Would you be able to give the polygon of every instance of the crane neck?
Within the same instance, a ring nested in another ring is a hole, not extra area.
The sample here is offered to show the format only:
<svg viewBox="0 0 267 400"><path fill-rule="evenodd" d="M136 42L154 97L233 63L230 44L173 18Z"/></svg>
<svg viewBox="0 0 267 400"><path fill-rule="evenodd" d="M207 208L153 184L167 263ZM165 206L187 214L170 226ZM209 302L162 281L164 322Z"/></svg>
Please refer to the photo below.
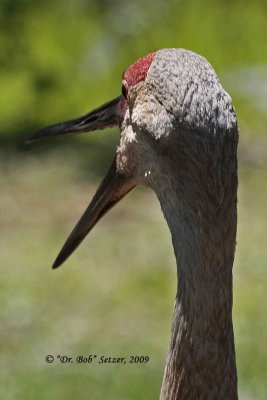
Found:
<svg viewBox="0 0 267 400"><path fill-rule="evenodd" d="M235 251L237 214L236 208L237 198L237 175L236 146L231 139L229 145L224 143L221 155L211 152L199 156L199 165L189 157L182 160L176 157L165 167L165 185L158 185L155 189L170 230L177 263L178 289L175 304L171 337L161 395L161 400L216 399L237 400L237 380L234 339L232 319L232 269Z"/></svg>

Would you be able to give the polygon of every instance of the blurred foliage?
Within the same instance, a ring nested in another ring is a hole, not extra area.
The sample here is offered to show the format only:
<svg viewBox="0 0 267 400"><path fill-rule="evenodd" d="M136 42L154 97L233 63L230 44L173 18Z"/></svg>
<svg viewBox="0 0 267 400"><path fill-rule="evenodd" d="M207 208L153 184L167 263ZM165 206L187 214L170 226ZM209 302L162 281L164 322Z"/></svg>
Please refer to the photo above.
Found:
<svg viewBox="0 0 267 400"><path fill-rule="evenodd" d="M215 68L227 89L233 97L244 133L256 135L266 135L267 112L267 48L266 44L267 30L267 2L258 0L252 2L239 0L229 1L191 0L187 1L171 0L165 2L161 0L111 1L59 0L55 1L9 0L2 0L0 4L0 83L1 87L0 106L0 118L1 122L0 139L2 144L18 145L22 143L29 132L49 123L81 114L109 99L115 97L120 91L122 71L132 62L147 53L163 47L184 47L198 52L207 57ZM76 139L88 143L88 138Z"/></svg>
<svg viewBox="0 0 267 400"><path fill-rule="evenodd" d="M240 393L240 399L262 400L267 398L266 313L266 224L263 217L266 213L267 103L267 1L191 0L124 0L0 0L0 182L1 188L0 207L3 211L0 222L1 278L0 288L1 338L0 381L1 395L5 400L24 399L136 399L154 399L158 397L168 340L176 279L171 241L158 206L151 194L136 190L119 205L96 229L85 246L81 247L62 271L50 272L46 267L94 192L93 179L109 166L118 138L118 130L58 139L27 146L23 143L31 132L48 124L77 116L117 96L120 92L122 71L131 63L147 53L163 47L181 47L193 50L205 56L215 68L225 88L231 94L238 114L240 129L240 171L238 248L235 269L235 301L234 314ZM151 364L131 368L48 365L43 361L46 354L86 355L92 351L109 355L125 355L143 353L151 354Z"/></svg>

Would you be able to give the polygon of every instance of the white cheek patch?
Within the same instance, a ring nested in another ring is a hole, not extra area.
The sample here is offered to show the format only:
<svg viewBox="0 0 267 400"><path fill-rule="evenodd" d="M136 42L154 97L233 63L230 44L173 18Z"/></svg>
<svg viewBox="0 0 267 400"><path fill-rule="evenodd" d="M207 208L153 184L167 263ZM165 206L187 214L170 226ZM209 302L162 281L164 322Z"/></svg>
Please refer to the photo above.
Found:
<svg viewBox="0 0 267 400"><path fill-rule="evenodd" d="M149 134L153 138L157 140L161 138L167 138L173 130L172 115L169 115L164 106L157 101L155 97L146 93L146 95L143 94L137 97L131 113L131 121L134 129L145 134Z"/></svg>
<svg viewBox="0 0 267 400"><path fill-rule="evenodd" d="M132 128L129 116L129 111L127 110L124 120L121 127L121 135L120 142L117 148L117 167L119 171L131 177L136 176L137 168L139 161L139 147L137 142L136 133Z"/></svg>
<svg viewBox="0 0 267 400"><path fill-rule="evenodd" d="M130 143L134 141L136 141L136 133L133 131L131 123L131 119L129 113L129 109L127 109L124 119L122 123L121 130L121 143L123 142L128 143L126 142Z"/></svg>
<svg viewBox="0 0 267 400"><path fill-rule="evenodd" d="M127 142L131 143L136 141L136 133L133 131L131 126L128 128L131 128L127 130L126 136Z"/></svg>
<svg viewBox="0 0 267 400"><path fill-rule="evenodd" d="M134 178L139 185L152 186L156 176L160 167L159 162L159 145L158 141L162 140L162 144L173 129L172 122L165 109L149 91L148 92L143 82L139 87L139 91L135 90L130 95L129 106L125 114L124 119L121 125L121 134L120 143L117 150L117 164L118 170L125 174Z"/></svg>

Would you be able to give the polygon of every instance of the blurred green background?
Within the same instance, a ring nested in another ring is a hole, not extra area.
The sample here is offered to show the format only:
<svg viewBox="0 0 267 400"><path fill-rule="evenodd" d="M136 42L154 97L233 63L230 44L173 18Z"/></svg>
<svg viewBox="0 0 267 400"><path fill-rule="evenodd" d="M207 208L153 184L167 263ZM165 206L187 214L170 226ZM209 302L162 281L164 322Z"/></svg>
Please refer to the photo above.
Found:
<svg viewBox="0 0 267 400"><path fill-rule="evenodd" d="M106 399L113 400L156 399L159 395L169 338L176 284L176 267L169 233L153 192L141 188L134 191L103 219L65 265L57 271L51 271L50 266L71 229L87 205L114 154L119 136L118 130L57 139L26 146L25 139L31 132L48 124L80 115L121 93L121 72L137 58L162 47L184 47L202 54L212 63L226 89L231 95L238 114L240 130L239 163L239 212L238 243L234 271L234 316L240 399L267 399L267 301L266 292L267 236L266 232L267 174L267 1L151 0L147 1L71 0L0 0L0 137L1 231L0 242L1 260L0 307L1 319L0 384L1 398L6 400L21 399ZM141 365L60 364L57 358L53 364L46 364L46 354L72 356L95 354L113 356L148 355L151 362Z"/></svg>

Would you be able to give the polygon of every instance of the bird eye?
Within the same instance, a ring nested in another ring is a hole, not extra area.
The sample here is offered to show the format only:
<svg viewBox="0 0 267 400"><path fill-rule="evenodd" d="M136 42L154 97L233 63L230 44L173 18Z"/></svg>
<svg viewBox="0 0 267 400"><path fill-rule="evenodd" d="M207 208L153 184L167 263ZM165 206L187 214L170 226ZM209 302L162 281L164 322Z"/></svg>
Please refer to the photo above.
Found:
<svg viewBox="0 0 267 400"><path fill-rule="evenodd" d="M123 79L122 90L122 94L127 100L128 92L128 85L126 81L124 80Z"/></svg>

